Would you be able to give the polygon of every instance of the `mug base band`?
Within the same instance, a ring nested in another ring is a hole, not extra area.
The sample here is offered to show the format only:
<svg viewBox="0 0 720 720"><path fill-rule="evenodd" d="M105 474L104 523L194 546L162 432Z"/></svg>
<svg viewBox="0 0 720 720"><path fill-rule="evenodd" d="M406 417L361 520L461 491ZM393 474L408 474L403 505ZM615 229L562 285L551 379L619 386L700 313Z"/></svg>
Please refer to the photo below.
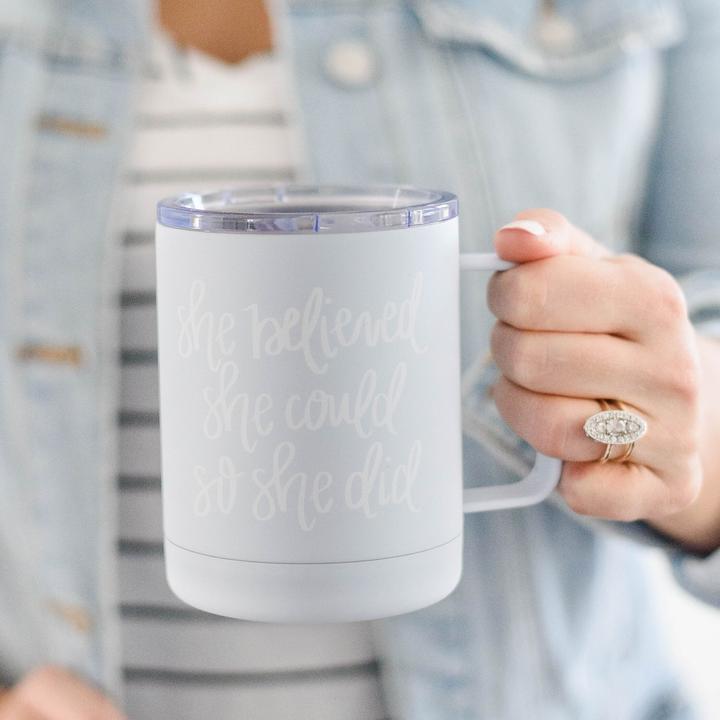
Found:
<svg viewBox="0 0 720 720"><path fill-rule="evenodd" d="M167 581L174 594L185 603L206 612L239 619L264 622L305 623L347 622L376 619L409 612L431 605L449 595L460 580L462 568L462 534L447 543L426 551L378 560L324 563L268 563L226 559L194 552L180 547L166 538L164 545Z"/></svg>

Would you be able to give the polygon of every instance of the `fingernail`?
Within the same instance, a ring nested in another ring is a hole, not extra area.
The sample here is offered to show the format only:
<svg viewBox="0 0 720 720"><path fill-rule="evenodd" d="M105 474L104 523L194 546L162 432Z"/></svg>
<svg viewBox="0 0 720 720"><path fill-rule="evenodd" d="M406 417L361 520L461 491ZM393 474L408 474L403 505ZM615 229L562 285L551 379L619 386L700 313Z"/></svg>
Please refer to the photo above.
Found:
<svg viewBox="0 0 720 720"><path fill-rule="evenodd" d="M543 236L547 234L545 229L539 222L531 220L515 220L501 227L500 230L515 229L527 232L534 236L539 237Z"/></svg>

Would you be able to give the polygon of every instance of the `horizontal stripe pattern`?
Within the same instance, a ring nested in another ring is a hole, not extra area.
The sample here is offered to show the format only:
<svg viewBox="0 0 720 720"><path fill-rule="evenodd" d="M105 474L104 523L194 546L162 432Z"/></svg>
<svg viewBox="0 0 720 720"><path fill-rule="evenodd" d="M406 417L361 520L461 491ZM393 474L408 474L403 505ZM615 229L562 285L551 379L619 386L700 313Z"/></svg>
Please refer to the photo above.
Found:
<svg viewBox="0 0 720 720"><path fill-rule="evenodd" d="M154 295L156 285L155 268L155 253L154 242L132 242L124 244L123 251L122 278L122 294L143 293ZM149 239L152 240L152 233Z"/></svg>
<svg viewBox="0 0 720 720"><path fill-rule="evenodd" d="M280 104L275 65L256 57L232 69L191 51L177 53L164 35L158 33L136 127L136 136L126 176L125 227L122 250L120 356L118 562L126 713L135 720L248 717L254 720L380 720L385 717L375 656L367 624L360 623L300 626L244 622L205 613L186 605L173 594L166 581L163 554L154 239L156 204L160 198L183 193L293 179L287 121Z"/></svg>
<svg viewBox="0 0 720 720"><path fill-rule="evenodd" d="M118 478L118 488L120 491L141 489L155 488L159 489L161 485L161 481L159 477L149 476L126 476L120 475Z"/></svg>
<svg viewBox="0 0 720 720"><path fill-rule="evenodd" d="M159 409L159 381L157 364L153 362L145 364L124 364L121 369L121 379L120 410L126 412L142 412L157 413Z"/></svg>
<svg viewBox="0 0 720 720"><path fill-rule="evenodd" d="M203 110L186 110L173 113L159 112L153 115L140 115L137 119L137 126L140 130L183 127L201 129L216 126L276 126L281 127L287 124L287 120L282 112L273 110L264 111L260 109L239 111L233 110L218 110L211 112Z"/></svg>
<svg viewBox="0 0 720 720"><path fill-rule="evenodd" d="M118 565L119 587L119 601L122 606L139 606L160 608L164 610L168 608L180 608L185 609L189 607L174 595L167 584L162 553L149 554L145 553L124 551L120 553Z"/></svg>
<svg viewBox="0 0 720 720"><path fill-rule="evenodd" d="M303 674L277 677L269 680L233 676L218 678L196 675L133 672L125 674L125 696L128 716L134 718L171 718L177 720L244 718L255 720L373 720L385 717L376 673L371 669L369 672L353 672L349 674Z"/></svg>
<svg viewBox="0 0 720 720"><path fill-rule="evenodd" d="M171 172L185 173L187 168L198 168L206 172L220 171L224 172L228 169L257 169L261 174L288 170L287 159L289 155L287 132L285 128L272 125L242 127L243 142L238 142L238 126L179 127L140 128L131 156L130 164L135 174Z"/></svg>
<svg viewBox="0 0 720 720"><path fill-rule="evenodd" d="M121 361L123 365L157 365L157 350L141 350L121 349Z"/></svg>
<svg viewBox="0 0 720 720"><path fill-rule="evenodd" d="M268 168L258 167L231 167L217 168L201 165L182 169L160 168L145 170L138 169L129 171L125 177L128 182L137 184L175 182L183 184L187 190L195 190L198 184L217 186L221 184L227 186L234 185L240 181L250 184L262 182L289 181L295 179L295 172L289 167Z"/></svg>
<svg viewBox="0 0 720 720"><path fill-rule="evenodd" d="M200 667L204 673L238 673L269 674L279 672L318 670L370 664L374 661L373 647L362 627L354 624L332 625L281 625L238 621L197 611L195 615L149 612L136 609L124 610L124 636L123 659L125 666L140 669L162 668L167 671L194 672Z"/></svg>
<svg viewBox="0 0 720 720"><path fill-rule="evenodd" d="M121 541L136 541L161 543L163 538L162 533L162 519L161 494L158 488L147 486L143 488L121 489L119 500L119 524Z"/></svg>
<svg viewBox="0 0 720 720"><path fill-rule="evenodd" d="M157 347L157 328L156 309L154 305L133 305L123 308L121 315L120 331L121 337L121 347L125 350L155 351Z"/></svg>
<svg viewBox="0 0 720 720"><path fill-rule="evenodd" d="M129 425L121 425L119 429L119 474L126 476L160 476L161 472L159 427L155 426Z"/></svg>

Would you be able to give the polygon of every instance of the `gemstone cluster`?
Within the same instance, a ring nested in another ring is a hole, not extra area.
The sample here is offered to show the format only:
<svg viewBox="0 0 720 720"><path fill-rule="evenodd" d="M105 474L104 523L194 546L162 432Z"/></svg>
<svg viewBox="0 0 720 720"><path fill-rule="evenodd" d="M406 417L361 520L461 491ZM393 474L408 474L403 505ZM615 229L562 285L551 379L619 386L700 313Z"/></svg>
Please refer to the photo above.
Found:
<svg viewBox="0 0 720 720"><path fill-rule="evenodd" d="M597 441L609 444L625 444L634 442L645 434L647 427L645 420L631 412L623 410L610 410L599 412L589 417L585 422L583 428L586 435Z"/></svg>

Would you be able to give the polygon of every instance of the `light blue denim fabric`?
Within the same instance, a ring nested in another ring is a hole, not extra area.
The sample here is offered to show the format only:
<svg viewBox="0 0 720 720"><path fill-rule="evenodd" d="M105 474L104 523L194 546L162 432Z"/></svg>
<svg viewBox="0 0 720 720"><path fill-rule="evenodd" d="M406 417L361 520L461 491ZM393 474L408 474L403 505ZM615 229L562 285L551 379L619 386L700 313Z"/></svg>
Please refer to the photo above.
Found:
<svg viewBox="0 0 720 720"><path fill-rule="evenodd" d="M558 0L556 20L539 20L540 2L493 0L271 0L277 45L285 61L287 88L298 123L297 148L303 157L301 181L400 182L453 190L460 196L461 242L465 250L491 250L492 231L524 207L553 206L615 251L636 251L672 271L683 284L692 320L701 331L720 336L720 247L714 227L720 187L720 6L713 0ZM150 9L139 0L6 1L0 12L0 363L0 678L10 681L35 664L51 661L71 666L115 696L120 690L117 616L114 580L116 360L119 225L115 191L123 168ZM374 623L392 715L399 720L650 720L692 718L668 656L645 572L645 543L666 548L679 581L695 595L720 606L720 552L704 558L688 555L641 523L614 523L580 518L554 496L540 506L466 517L464 578L452 596L428 609ZM480 365L494 319L485 307L485 275L462 278L465 463L466 484L512 482L530 466L532 449L509 430L484 392L497 369ZM362 84L334 72L327 53L338 40L361 42L376 69ZM48 363L47 347L66 349Z"/></svg>

